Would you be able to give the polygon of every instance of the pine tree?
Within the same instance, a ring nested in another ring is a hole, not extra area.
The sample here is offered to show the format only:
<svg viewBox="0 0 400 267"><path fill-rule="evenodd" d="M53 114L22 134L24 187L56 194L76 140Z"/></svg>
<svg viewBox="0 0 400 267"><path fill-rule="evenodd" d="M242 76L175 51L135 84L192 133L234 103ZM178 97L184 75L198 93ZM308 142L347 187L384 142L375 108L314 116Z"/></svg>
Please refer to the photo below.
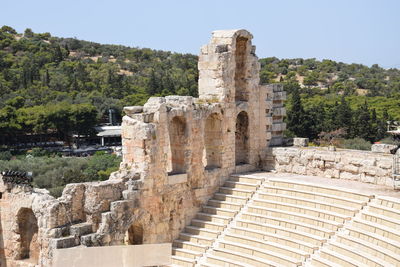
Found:
<svg viewBox="0 0 400 267"><path fill-rule="evenodd" d="M160 87L159 82L159 81L156 76L154 69L152 69L149 81L148 83L147 92L150 95L154 95L159 92Z"/></svg>
<svg viewBox="0 0 400 267"><path fill-rule="evenodd" d="M369 141L373 141L374 137L373 136L372 129L371 116L370 111L368 105L368 104L365 100L364 104L357 109L355 117L353 133L353 137L360 137L364 139Z"/></svg>
<svg viewBox="0 0 400 267"><path fill-rule="evenodd" d="M309 133L308 132L305 126L306 122L307 122L306 118L306 114L303 107L301 100L300 94L298 89L297 88L293 91L292 95L291 104L291 108L287 115L287 119L288 129L290 131L295 135L299 137L307 137Z"/></svg>
<svg viewBox="0 0 400 267"><path fill-rule="evenodd" d="M348 133L350 132L350 128L352 123L352 119L353 113L351 109L344 96L342 96L341 99L340 104L337 105L336 112L336 124L337 128L341 128L345 130L347 134Z"/></svg>

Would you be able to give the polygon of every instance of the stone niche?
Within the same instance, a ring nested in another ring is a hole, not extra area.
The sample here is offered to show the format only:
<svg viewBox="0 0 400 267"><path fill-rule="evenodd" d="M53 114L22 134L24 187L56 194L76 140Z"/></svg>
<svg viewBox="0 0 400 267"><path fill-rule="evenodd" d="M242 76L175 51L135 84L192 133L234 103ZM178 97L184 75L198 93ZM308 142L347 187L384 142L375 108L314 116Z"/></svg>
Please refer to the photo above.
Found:
<svg viewBox="0 0 400 267"><path fill-rule="evenodd" d="M19 239L19 247L17 259L23 260L27 259L32 262L37 263L39 254L38 233L38 228L37 219L32 210L28 208L21 208L17 214L17 230L16 232L19 236L18 241Z"/></svg>

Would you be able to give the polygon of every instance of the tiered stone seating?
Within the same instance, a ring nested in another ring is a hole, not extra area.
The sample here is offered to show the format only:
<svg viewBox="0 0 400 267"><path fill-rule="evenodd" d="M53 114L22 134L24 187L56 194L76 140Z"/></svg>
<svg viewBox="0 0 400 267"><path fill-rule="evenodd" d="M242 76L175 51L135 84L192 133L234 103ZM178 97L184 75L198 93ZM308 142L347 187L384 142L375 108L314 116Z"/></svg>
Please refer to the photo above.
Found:
<svg viewBox="0 0 400 267"><path fill-rule="evenodd" d="M327 246L323 248L319 254L315 256L311 263L316 266L332 266L332 264L340 262L349 266L400 266L400 258L400 200L392 198L378 196L369 203L353 220L350 225L345 227ZM320 260L324 261L323 265Z"/></svg>
<svg viewBox="0 0 400 267"><path fill-rule="evenodd" d="M233 266L243 267L256 266L323 266L327 267L350 266L400 266L400 200L386 197L376 197L341 188L276 178L270 179L260 185L260 179L252 176L235 176L225 183L215 195L174 243L174 263L181 266Z"/></svg>
<svg viewBox="0 0 400 267"><path fill-rule="evenodd" d="M371 196L344 191L339 188L321 187L317 192L312 184L276 179L271 179L266 185L261 187L248 203L225 232L224 236L206 257L207 263L225 267L221 259L226 258L237 263L249 264L255 266L300 266L320 247L331 238L344 223L352 218L369 200ZM209 257L218 257L219 261Z"/></svg>
<svg viewBox="0 0 400 267"><path fill-rule="evenodd" d="M196 263L196 259L203 255L209 247L217 238L245 204L261 184L262 178L254 177L248 177L233 175L225 183L214 196L202 209L192 221L190 225L185 228L184 232L180 234L179 238L173 242L172 260L173 264L181 266L194 266ZM213 261L219 262L222 258L215 256ZM228 259L222 259L228 261Z"/></svg>

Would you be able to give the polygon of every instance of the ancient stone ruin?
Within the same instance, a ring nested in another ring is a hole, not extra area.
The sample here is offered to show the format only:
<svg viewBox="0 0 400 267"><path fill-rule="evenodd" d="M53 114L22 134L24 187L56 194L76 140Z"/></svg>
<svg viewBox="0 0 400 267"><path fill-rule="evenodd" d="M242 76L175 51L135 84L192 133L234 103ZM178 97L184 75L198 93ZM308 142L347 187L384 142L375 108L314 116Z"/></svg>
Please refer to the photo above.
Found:
<svg viewBox="0 0 400 267"><path fill-rule="evenodd" d="M255 53L255 47L251 44L252 35L244 30L214 31L210 44L202 46L199 61L199 98L183 96L151 97L143 107L126 107L122 125L123 151L123 161L119 171L113 174L108 181L67 185L61 197L55 200L47 191L20 185L2 184L1 189L1 228L0 253L2 264L9 266L47 266L51 264L53 250L80 245L93 246L171 242L188 223L217 189L232 173L256 170L264 167L268 144L280 144L285 125L283 121L285 93L279 85L264 86L259 84L259 63Z"/></svg>
<svg viewBox="0 0 400 267"><path fill-rule="evenodd" d="M118 171L112 174L108 181L68 184L59 199L50 196L46 190L34 188L24 184L2 183L0 187L0 266L51 266L54 252L59 249L81 246L99 246L130 245L173 242L173 264L181 266L203 266L231 264L235 266L260 266L267 264L271 266L298 266L305 262L318 263L314 266L329 266L348 245L320 249L323 245L348 224L367 205L376 200L374 214L383 206L397 216L400 201L376 197L372 194L351 192L347 189L336 189L293 180L289 183L278 176L270 179L259 174L238 176L238 173L270 170L360 181L376 184L388 184L392 165L387 155L356 154L357 159L339 152L301 148L275 148L282 143L282 134L286 127L283 121L286 109L282 106L286 96L281 85L260 85L259 73L260 67L250 33L245 30L214 31L210 43L202 47L199 58L199 98L183 96L151 97L144 106L126 107L122 125L123 161ZM376 224L363 226L360 218L360 229L378 229ZM399 238L388 251L400 251ZM390 225L384 228L396 238L400 236L399 231L387 229ZM396 263L397 258L386 251L389 257L386 262ZM356 262L370 263L357 258L351 262ZM355 222L352 230L359 231ZM347 237L340 235L344 243Z"/></svg>

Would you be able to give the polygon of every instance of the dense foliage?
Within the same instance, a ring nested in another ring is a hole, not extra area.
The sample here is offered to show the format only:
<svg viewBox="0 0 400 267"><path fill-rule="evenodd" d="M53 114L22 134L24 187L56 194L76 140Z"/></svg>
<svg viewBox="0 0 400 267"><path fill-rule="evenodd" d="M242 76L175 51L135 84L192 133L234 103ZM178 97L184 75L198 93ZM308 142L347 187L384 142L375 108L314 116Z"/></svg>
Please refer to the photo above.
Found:
<svg viewBox="0 0 400 267"><path fill-rule="evenodd" d="M261 73L261 80L268 83L277 82L283 83L285 89L288 93L289 99L286 106L288 111L287 121L288 125L288 135L307 137L313 140L321 139L321 134L335 131L339 129L345 131L340 138L361 138L370 142L375 142L385 137L387 120L400 120L400 69L384 69L376 65L369 67L358 64L347 64L328 60L318 61L314 59L288 59L266 58L260 60L262 68Z"/></svg>
<svg viewBox="0 0 400 267"><path fill-rule="evenodd" d="M196 96L198 75L197 66L197 57L193 55L114 45L106 45L69 38L52 37L49 33L35 33L28 29L22 35L6 25L0 29L0 142L4 143L18 136L29 134L52 134L65 141L73 134L88 134L94 125L106 119L108 108L114 108L120 116L124 105L142 105L149 96L162 96L172 94ZM400 69L384 69L376 65L369 67L359 64L347 64L330 60L300 59L278 59L273 57L260 59L261 67L261 83L282 82L290 98L287 104L289 134L305 136L316 139L320 133L345 128L347 138L359 137L372 141L382 138L386 119L400 120Z"/></svg>
<svg viewBox="0 0 400 267"><path fill-rule="evenodd" d="M33 185L36 187L48 189L52 195L57 197L60 196L65 185L69 183L74 183L92 181L104 180L108 179L110 173L117 170L120 162L121 162L121 158L111 154L97 153L95 155L88 157L81 157L63 158L53 155L51 156L41 155L42 151L36 148L33 152L26 155L20 156L16 159L12 160L8 160L4 157L0 159L0 170L31 171L33 172Z"/></svg>
<svg viewBox="0 0 400 267"><path fill-rule="evenodd" d="M313 103L305 110L302 100L300 96L299 89L294 89L290 99L290 107L287 118L288 127L288 131L295 136L307 137L312 140L319 139L330 132L334 132L340 129L341 130L337 137L349 139L358 137L370 142L374 142L383 139L386 135L387 121L391 118L385 109L379 119L376 110L370 107L367 101L361 104L354 109L350 107L349 103L343 95L332 104L321 102L317 103Z"/></svg>
<svg viewBox="0 0 400 267"><path fill-rule="evenodd" d="M347 64L330 60L325 60L319 61L315 59L284 59L280 60L274 57L270 58L265 58L260 60L262 69L260 74L262 83L281 82L287 84L286 90L290 91L292 85L297 83L308 92L312 94L325 95L334 94L344 94L345 96L354 95L366 95L371 97L376 96L394 97L400 95L400 70L396 69L384 69L375 64L369 67L359 64Z"/></svg>
<svg viewBox="0 0 400 267"><path fill-rule="evenodd" d="M161 96L175 94L196 96L197 92L197 57L193 55L127 47L114 45L102 45L91 42L82 41L72 38L62 38L52 37L49 33L37 34L28 29L23 34L19 34L13 29L4 25L0 30L0 140L7 140L16 134L56 132L65 140L70 133L84 134L90 131L94 125L103 119L109 108L116 109L120 115L123 105L142 105L149 96Z"/></svg>

